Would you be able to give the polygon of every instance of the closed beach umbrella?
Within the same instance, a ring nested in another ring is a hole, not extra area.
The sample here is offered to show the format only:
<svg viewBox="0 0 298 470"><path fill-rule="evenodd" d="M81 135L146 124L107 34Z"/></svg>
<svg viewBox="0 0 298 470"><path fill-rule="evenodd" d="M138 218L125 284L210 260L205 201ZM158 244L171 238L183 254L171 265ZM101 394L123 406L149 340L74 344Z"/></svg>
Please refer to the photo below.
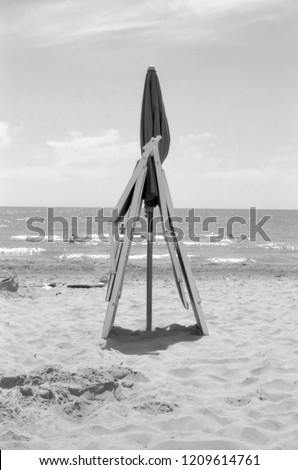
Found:
<svg viewBox="0 0 298 470"><path fill-rule="evenodd" d="M158 77L154 67L150 66L147 71L144 88L141 113L140 139L142 151L144 145L153 137L162 136L162 138L159 142L159 149L161 164L164 161L168 153L170 144L170 133ZM143 196L146 205L153 207L157 205L158 201L157 196L157 185L155 173L151 157L148 160L148 172L144 187Z"/></svg>
<svg viewBox="0 0 298 470"><path fill-rule="evenodd" d="M143 147L153 137L161 136L162 138L159 142L159 149L161 164L167 156L170 144L170 134L159 82L155 68L150 66L147 71L144 88L141 113L140 139L142 151ZM143 198L145 201L145 207L148 219L147 261L147 330L151 330L152 322L152 234L152 229L153 209L158 203L158 189L153 158L148 157L148 169L143 192Z"/></svg>

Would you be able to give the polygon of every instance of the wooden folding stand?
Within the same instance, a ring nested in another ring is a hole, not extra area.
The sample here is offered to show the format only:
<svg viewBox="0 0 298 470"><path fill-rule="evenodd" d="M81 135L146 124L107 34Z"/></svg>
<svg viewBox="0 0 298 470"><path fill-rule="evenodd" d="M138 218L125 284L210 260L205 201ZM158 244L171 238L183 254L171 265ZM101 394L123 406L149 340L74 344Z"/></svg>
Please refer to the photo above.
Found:
<svg viewBox="0 0 298 470"><path fill-rule="evenodd" d="M188 303L184 294L183 285L184 280L196 321L203 335L209 335L196 284L193 278L189 262L183 242L178 237L173 225L174 209L164 171L161 165L158 146L161 135L150 140L144 147L144 151L141 158L138 162L131 178L117 205L118 212L116 217L113 221L114 226L118 224L119 219L128 213L127 221L122 240L117 242L116 250L114 250L113 239L113 226L110 231L111 255L111 271L107 288L106 299L109 302L102 333L102 337L106 339L109 335L114 322L121 293L135 225L139 218L141 210L143 189L147 173L147 159L153 157L156 174L158 189L158 195L162 229L171 260L175 279L179 295L184 307L188 309Z"/></svg>

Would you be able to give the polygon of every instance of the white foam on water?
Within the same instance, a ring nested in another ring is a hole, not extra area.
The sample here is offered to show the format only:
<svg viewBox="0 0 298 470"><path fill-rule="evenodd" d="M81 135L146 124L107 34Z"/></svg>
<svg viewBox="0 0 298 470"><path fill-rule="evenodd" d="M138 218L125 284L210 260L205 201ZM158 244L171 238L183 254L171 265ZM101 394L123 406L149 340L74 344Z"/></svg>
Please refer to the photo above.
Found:
<svg viewBox="0 0 298 470"><path fill-rule="evenodd" d="M48 240L49 237L45 235L46 236L41 237L37 235L36 236L30 235L26 234L28 235L21 234L23 235L12 235L10 238L14 240L21 240L31 242L49 241ZM62 237L57 235L54 235L50 237L51 240L56 241L63 241L63 239Z"/></svg>
<svg viewBox="0 0 298 470"><path fill-rule="evenodd" d="M89 240L85 242L82 243L85 243L87 245L96 246L101 243L101 240L95 240L91 239L93 240Z"/></svg>
<svg viewBox="0 0 298 470"><path fill-rule="evenodd" d="M225 239L218 241L212 241L207 239L206 241L183 241L184 244L190 246L229 246L234 243L230 240L229 239Z"/></svg>
<svg viewBox="0 0 298 470"><path fill-rule="evenodd" d="M208 262L209 261L213 263L219 263L217 264L226 263L236 263L234 264L242 263L248 260L245 258L208 258ZM254 262L256 261L254 260L253 260Z"/></svg>
<svg viewBox="0 0 298 470"><path fill-rule="evenodd" d="M129 259L146 259L147 255L145 254L140 254L138 255L131 255L130 254Z"/></svg>
<svg viewBox="0 0 298 470"><path fill-rule="evenodd" d="M264 244L260 244L254 245L262 249L278 251L298 251L298 245L293 245L282 242L268 242Z"/></svg>
<svg viewBox="0 0 298 470"><path fill-rule="evenodd" d="M62 254L57 257L60 259L81 259L85 258L94 259L109 259L111 255L107 254L93 254L75 253L72 253L68 254ZM131 255L130 254L129 259L146 259L148 255L144 254L139 254L137 255ZM153 259L159 259L168 258L170 254L153 254Z"/></svg>
<svg viewBox="0 0 298 470"><path fill-rule="evenodd" d="M45 241L48 241L50 237L51 242L52 240L55 241L63 241L63 237L58 235L54 235L49 237L49 236L46 235L44 238Z"/></svg>
<svg viewBox="0 0 298 470"><path fill-rule="evenodd" d="M10 237L12 238L10 239L22 240L26 240L28 236L29 235L14 235ZM35 237L29 237L31 238L35 238ZM36 237L36 239L37 238L39 237Z"/></svg>
<svg viewBox="0 0 298 470"><path fill-rule="evenodd" d="M210 245L210 242L202 242L196 241L198 242L192 241L183 241L184 244L188 246L195 246Z"/></svg>
<svg viewBox="0 0 298 470"><path fill-rule="evenodd" d="M224 246L234 244L234 241L229 239L224 238L224 239L218 242L212 242L211 241L212 245L217 245Z"/></svg>
<svg viewBox="0 0 298 470"><path fill-rule="evenodd" d="M18 248L0 248L0 254L9 254L26 255L30 255L39 254L44 251L46 251L46 249L42 248L38 248L34 247L30 248L24 247L20 247Z"/></svg>
<svg viewBox="0 0 298 470"><path fill-rule="evenodd" d="M62 254L57 257L60 259L80 259L84 258L97 259L109 259L111 255L107 254L93 254L75 253L71 253L69 254Z"/></svg>
<svg viewBox="0 0 298 470"><path fill-rule="evenodd" d="M129 258L132 259L146 259L147 257L147 255L145 254L140 254L136 255L130 255ZM153 254L153 259L161 259L168 258L169 256L169 254Z"/></svg>

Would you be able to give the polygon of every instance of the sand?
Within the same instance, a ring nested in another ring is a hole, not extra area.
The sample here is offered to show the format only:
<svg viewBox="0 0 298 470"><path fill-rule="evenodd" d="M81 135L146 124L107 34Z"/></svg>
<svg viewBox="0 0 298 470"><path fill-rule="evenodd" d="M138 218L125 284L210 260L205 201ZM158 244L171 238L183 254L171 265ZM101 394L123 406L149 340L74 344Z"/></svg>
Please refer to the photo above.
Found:
<svg viewBox="0 0 298 470"><path fill-rule="evenodd" d="M17 293L0 292L0 448L8 449L298 449L298 339L297 326L298 298L297 293L298 283L296 269L280 265L225 265L192 263L193 271L202 299L210 336L199 337L192 310L185 310L179 301L168 260L155 264L153 322L155 331L145 333L145 263L130 262L113 332L107 341L100 338L107 305L104 301L105 289L67 289L67 282L94 282L108 270L108 263L86 260L42 260L33 258L26 260L10 260L5 267L11 272L18 273L21 287ZM42 283L57 282L56 288L41 288Z"/></svg>

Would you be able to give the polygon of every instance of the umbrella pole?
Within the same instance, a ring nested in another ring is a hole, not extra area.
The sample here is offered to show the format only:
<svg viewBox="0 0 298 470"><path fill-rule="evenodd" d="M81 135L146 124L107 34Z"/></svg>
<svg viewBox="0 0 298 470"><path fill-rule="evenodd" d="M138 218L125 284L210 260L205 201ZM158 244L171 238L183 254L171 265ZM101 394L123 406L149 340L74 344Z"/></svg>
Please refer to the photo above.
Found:
<svg viewBox="0 0 298 470"><path fill-rule="evenodd" d="M148 221L148 227L147 250L147 301L146 308L147 306L146 314L147 312L146 319L146 330L151 332L152 328L152 269L153 247L153 232L152 228L153 214L154 208L146 206L146 209Z"/></svg>

